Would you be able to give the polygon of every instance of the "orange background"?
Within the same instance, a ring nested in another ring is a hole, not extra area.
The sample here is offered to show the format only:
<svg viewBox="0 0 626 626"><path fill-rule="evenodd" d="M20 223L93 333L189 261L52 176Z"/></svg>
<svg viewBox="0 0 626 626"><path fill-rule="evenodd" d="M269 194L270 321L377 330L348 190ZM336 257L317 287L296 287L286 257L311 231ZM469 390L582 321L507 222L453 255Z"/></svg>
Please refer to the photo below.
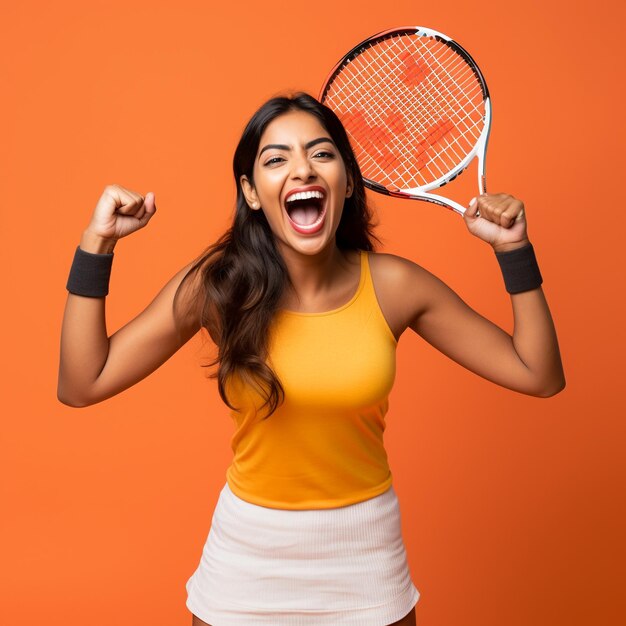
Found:
<svg viewBox="0 0 626 626"><path fill-rule="evenodd" d="M201 341L198 335L153 375L116 397L83 410L66 407L56 400L59 339L67 276L76 245L106 184L117 183L143 193L155 191L159 211L146 229L117 245L107 309L109 334L140 312L168 279L228 226L234 202L231 156L246 122L262 101L289 88L317 93L329 70L349 48L371 34L396 26L425 25L455 37L482 67L492 95L494 117L487 161L489 191L505 191L523 199L558 333L568 381L567 390L549 400L527 397L486 382L442 356L409 331L401 339L386 438L413 579L421 594L416 613L419 626L496 626L615 625L625 623L624 389L623 204L623 85L616 68L623 66L623 4L616 1L447 2L423 4L410 0L227 2L35 2L3 3L0 12L0 207L2 214L3 329L0 554L0 623L15 625L191 624L184 584L196 568L230 459L231 420L201 362ZM442 278L483 315L512 330L510 304L490 248L469 235L458 215L430 204L386 198L367 191L379 219L385 250L412 258ZM466 202L475 191L475 165L457 181Z"/></svg>

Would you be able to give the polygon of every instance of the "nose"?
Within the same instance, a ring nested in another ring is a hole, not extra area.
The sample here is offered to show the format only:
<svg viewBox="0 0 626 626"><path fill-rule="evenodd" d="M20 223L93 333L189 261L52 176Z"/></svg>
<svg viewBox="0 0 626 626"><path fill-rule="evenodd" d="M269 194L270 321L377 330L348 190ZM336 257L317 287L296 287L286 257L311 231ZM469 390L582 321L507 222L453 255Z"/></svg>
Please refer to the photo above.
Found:
<svg viewBox="0 0 626 626"><path fill-rule="evenodd" d="M298 178L304 180L308 180L312 177L315 177L315 172L313 164L308 158L306 154L295 154L292 160L292 169L291 174L292 178Z"/></svg>

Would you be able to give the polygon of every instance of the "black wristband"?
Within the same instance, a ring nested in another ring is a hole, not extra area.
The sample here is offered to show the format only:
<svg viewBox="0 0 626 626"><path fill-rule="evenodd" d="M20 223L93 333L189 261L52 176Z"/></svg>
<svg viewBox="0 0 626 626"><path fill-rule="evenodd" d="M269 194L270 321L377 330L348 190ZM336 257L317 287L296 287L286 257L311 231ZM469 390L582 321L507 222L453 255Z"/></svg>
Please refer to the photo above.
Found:
<svg viewBox="0 0 626 626"><path fill-rule="evenodd" d="M543 281L538 265L532 244L527 245L518 249L502 252L496 252L496 257L500 266L504 280L507 292L511 294L519 293L531 290L539 287Z"/></svg>
<svg viewBox="0 0 626 626"><path fill-rule="evenodd" d="M78 295L92 297L103 297L108 295L110 278L113 258L113 253L102 254L86 252L77 246L67 282L66 289L71 293Z"/></svg>

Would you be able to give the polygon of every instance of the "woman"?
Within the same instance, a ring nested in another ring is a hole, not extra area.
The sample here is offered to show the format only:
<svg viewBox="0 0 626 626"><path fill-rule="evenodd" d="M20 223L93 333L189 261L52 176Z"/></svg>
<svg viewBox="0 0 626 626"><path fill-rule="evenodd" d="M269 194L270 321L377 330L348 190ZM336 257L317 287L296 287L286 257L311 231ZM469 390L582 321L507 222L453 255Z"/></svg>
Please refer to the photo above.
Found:
<svg viewBox="0 0 626 626"><path fill-rule="evenodd" d="M400 530L400 512L383 444L388 395L394 380L396 343L407 327L466 368L498 384L528 395L547 397L559 392L565 384L556 335L527 233L523 203L507 194L484 194L471 203L463 219L471 233L494 247L511 298L515 322L513 337L475 312L441 281L415 263L391 254L374 253L371 221L359 168L344 129L335 114L306 93L270 99L255 113L243 133L233 159L238 201L233 225L224 236L176 274L141 314L108 338L103 312L115 242L145 226L157 210L153 192L144 196L116 185L107 186L77 249L67 285L68 295L62 332L58 398L67 405L79 407L97 403L133 385L156 369L203 327L218 347L216 362L219 393L231 409L236 428L232 443L234 454L198 568L186 584L194 625L220 626L270 624L276 626L357 624L361 626L414 625L418 592L411 580Z"/></svg>

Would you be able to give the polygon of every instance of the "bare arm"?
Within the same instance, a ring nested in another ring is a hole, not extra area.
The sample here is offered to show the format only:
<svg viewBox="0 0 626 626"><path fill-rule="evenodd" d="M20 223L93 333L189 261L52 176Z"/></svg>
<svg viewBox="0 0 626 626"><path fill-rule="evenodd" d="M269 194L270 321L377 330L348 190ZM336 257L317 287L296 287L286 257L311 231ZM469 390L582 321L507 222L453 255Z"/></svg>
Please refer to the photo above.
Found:
<svg viewBox="0 0 626 626"><path fill-rule="evenodd" d="M472 309L452 290L440 280L416 264L392 255L376 255L382 258L378 261L381 295L387 304L385 314L396 337L409 327L436 348L466 368L495 383L525 394L543 397L554 395L564 388L565 380L555 328L543 290L540 286L521 293L510 295L514 319L514 331L511 335ZM492 245L495 251L505 251L523 247L528 244L523 204L508 194L485 194L466 212L465 221L471 233ZM475 212L480 206L480 218Z"/></svg>
<svg viewBox="0 0 626 626"><path fill-rule="evenodd" d="M159 292L152 301L139 315L108 337L105 318L105 298L85 297L68 293L62 327L57 397L60 401L70 406L82 407L97 403L121 392L148 376L167 360L199 330L198 319L190 314L180 319L174 318L173 303L174 294L191 263L176 273ZM88 233L84 233L80 246L87 252L104 252L102 245Z"/></svg>
<svg viewBox="0 0 626 626"><path fill-rule="evenodd" d="M186 282L180 294L179 307L173 309L174 294L190 267L191 262L175 274L142 312L109 337L107 332L105 316L105 297L88 297L68 293L62 325L57 394L59 401L70 406L82 407L97 403L119 393L143 379L165 362L200 329L199 316L194 298L197 287L197 277ZM118 239L144 226L155 211L154 197L146 203L152 206L144 208L144 197L113 184L107 187L101 198L91 223L81 238L80 247L88 253L111 253Z"/></svg>
<svg viewBox="0 0 626 626"><path fill-rule="evenodd" d="M448 287L436 278L420 268L413 273L427 297L422 304L422 309L410 323L410 328L443 353L473 372L500 385L525 394L543 397L554 395L564 388L565 382L556 333L547 302L541 288L510 296L514 315L514 330L512 336L472 309Z"/></svg>

